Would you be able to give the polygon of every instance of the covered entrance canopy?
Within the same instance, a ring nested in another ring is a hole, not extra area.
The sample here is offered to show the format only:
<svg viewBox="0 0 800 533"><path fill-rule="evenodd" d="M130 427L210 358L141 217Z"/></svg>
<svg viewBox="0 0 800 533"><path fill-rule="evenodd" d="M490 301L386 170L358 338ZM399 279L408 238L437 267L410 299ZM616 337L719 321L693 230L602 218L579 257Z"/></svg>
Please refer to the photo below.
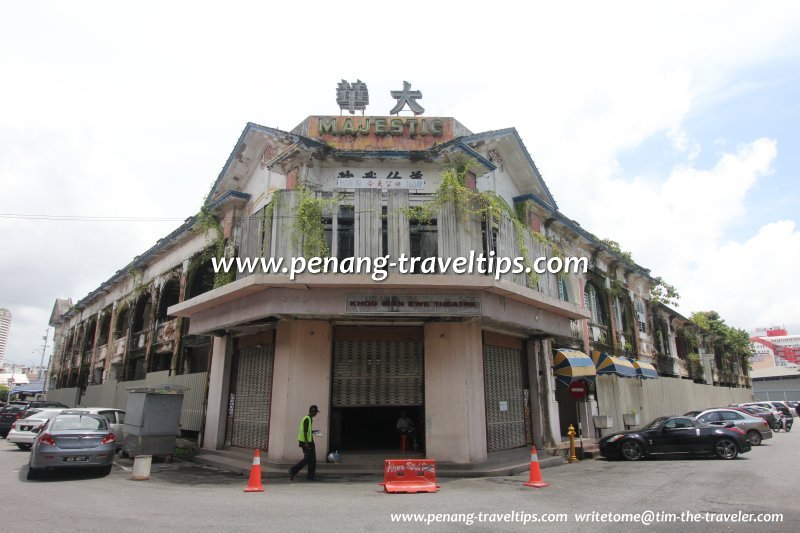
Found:
<svg viewBox="0 0 800 533"><path fill-rule="evenodd" d="M592 351L592 358L597 371L597 375L603 375L607 374L616 375L623 377L637 377L637 373L632 363L625 358L613 356L606 353L597 351Z"/></svg>
<svg viewBox="0 0 800 533"><path fill-rule="evenodd" d="M594 363L591 358L581 351L570 349L557 349L553 362L554 375L559 382L569 385L573 382L583 379L589 380L593 380L597 373Z"/></svg>
<svg viewBox="0 0 800 533"><path fill-rule="evenodd" d="M632 360L632 363L636 372L637 377L644 379L658 379L658 372L652 364L637 360Z"/></svg>

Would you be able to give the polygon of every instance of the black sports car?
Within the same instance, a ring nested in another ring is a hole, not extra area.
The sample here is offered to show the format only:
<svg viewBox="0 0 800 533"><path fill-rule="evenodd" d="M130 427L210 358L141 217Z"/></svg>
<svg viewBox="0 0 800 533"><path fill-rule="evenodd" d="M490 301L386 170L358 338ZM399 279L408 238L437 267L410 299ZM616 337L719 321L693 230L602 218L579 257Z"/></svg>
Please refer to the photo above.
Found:
<svg viewBox="0 0 800 533"><path fill-rule="evenodd" d="M622 458L633 461L638 460L650 454L667 453L700 453L713 454L722 459L735 459L739 454L750 451L751 446L744 432L737 428L704 425L692 418L684 416L659 417L639 430L621 432L606 436L600 440L600 454L610 459Z"/></svg>

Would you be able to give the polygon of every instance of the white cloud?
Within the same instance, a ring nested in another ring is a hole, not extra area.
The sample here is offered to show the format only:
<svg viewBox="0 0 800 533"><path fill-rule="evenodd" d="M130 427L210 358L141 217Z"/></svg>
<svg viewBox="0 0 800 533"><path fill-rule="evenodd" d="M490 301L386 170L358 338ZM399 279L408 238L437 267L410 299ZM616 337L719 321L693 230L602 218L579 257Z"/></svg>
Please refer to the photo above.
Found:
<svg viewBox="0 0 800 533"><path fill-rule="evenodd" d="M422 91L428 115L453 115L474 131L516 126L563 210L594 233L620 241L642 264L680 287L686 301L697 266L720 253L722 236L734 217L746 217L744 200L756 181L771 170L777 140L758 140L736 150L721 144L728 152L713 169L697 169L692 162L701 147L684 125L688 116L702 106L758 89L758 84L735 81L741 71L799 56L800 3L760 5L750 2L645 4L640 2L561 4L407 2L398 6L372 2L281 4L258 2L141 2L134 9L109 2L19 2L5 6L0 28L0 73L0 212L187 217L196 212L247 120L289 130L309 114L336 113L332 90L341 78L366 80L371 90L370 114L385 114L393 103L388 93L406 79ZM4 247L0 260L0 306L27 309L15 314L9 353L23 357L36 345L56 297L80 298L179 224L82 225L0 221ZM685 150L687 162L668 176L632 178L619 164L619 154L658 134L668 134L677 149Z"/></svg>

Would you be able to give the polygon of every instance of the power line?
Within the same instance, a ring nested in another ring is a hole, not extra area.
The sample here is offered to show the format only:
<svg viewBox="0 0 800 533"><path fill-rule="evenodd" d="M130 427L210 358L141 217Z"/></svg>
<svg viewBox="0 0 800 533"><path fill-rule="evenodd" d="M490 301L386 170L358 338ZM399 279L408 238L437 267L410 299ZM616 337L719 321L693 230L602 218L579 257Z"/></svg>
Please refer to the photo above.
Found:
<svg viewBox="0 0 800 533"><path fill-rule="evenodd" d="M141 217L119 216L97 216L65 215L33 214L7 213L0 213L0 218L7 219L36 220L61 221L103 222L150 222L173 221L182 221L186 220L185 218L169 217Z"/></svg>

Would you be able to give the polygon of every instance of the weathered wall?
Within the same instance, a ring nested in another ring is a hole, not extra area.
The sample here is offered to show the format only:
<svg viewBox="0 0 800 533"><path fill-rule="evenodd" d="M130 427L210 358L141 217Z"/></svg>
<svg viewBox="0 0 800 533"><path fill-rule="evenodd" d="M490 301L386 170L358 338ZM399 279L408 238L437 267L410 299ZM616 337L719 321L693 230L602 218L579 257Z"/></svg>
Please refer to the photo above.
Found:
<svg viewBox="0 0 800 533"><path fill-rule="evenodd" d="M184 394L180 424L181 430L194 431L199 431L202 423L203 402L205 393L206 372L199 373L170 376L168 371L147 374L146 380L120 382L109 381L101 385L88 386L84 395L80 402L76 402L77 388L48 390L48 399L61 402L70 406L89 407L111 407L125 410L127 405L128 389L139 387L153 387L161 385L178 385L188 387ZM62 400L69 397L70 401Z"/></svg>
<svg viewBox="0 0 800 533"><path fill-rule="evenodd" d="M614 427L604 431L604 434L625 430L621 414L634 412L640 413L640 423L644 424L660 416L681 415L689 411L715 407L726 406L732 403L740 403L752 401L753 393L752 389L738 388L716 387L676 378L662 377L658 379L643 380L613 376L598 376L596 380L599 415L614 416Z"/></svg>
<svg viewBox="0 0 800 533"><path fill-rule="evenodd" d="M430 322L425 325L425 416L426 456L445 462L464 463L479 463L487 460L487 437L483 372L483 349L480 325L475 321L458 323L436 323Z"/></svg>
<svg viewBox="0 0 800 533"><path fill-rule="evenodd" d="M308 413L309 406L316 404L320 410L319 415L314 418L313 427L322 431L322 437L315 440L317 461L324 461L329 435L330 405L332 328L330 322L313 320L280 321L277 329L274 362L270 421L268 458L272 461L294 462L303 456L297 440L300 419Z"/></svg>

